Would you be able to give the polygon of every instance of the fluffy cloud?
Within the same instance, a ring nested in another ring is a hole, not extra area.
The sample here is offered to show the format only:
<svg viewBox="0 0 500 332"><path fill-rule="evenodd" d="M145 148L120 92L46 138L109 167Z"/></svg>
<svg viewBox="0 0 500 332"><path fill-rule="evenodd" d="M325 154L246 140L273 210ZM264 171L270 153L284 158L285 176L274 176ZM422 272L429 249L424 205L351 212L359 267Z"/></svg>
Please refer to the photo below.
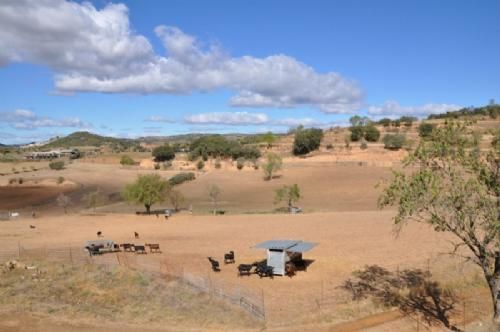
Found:
<svg viewBox="0 0 500 332"><path fill-rule="evenodd" d="M356 83L333 72L319 73L309 66L287 55L273 55L263 58L249 56L232 57L213 45L202 49L196 38L175 27L160 26L155 29L155 33L165 48L167 56L156 54L147 38L133 32L130 27L127 7L122 4L109 4L99 11L90 3L78 3L61 0L7 0L0 3L0 65L12 62L31 62L49 66L56 72L55 85L60 93L89 91L112 93L152 93L185 94L200 91L210 91L227 88L235 93L229 102L233 106L258 107L282 107L311 106L327 113L350 113L362 107L363 93Z"/></svg>
<svg viewBox="0 0 500 332"><path fill-rule="evenodd" d="M210 113L204 113L187 116L184 119L185 122L191 124L213 124L236 125L254 125L265 124L269 122L269 119L267 115L263 113L235 112L212 112Z"/></svg>
<svg viewBox="0 0 500 332"><path fill-rule="evenodd" d="M88 123L84 122L78 118L73 118L55 119L47 117L41 117L29 110L19 109L11 112L0 112L0 122L5 123L16 129L35 129L45 127L55 127L78 128L89 128L92 126Z"/></svg>
<svg viewBox="0 0 500 332"><path fill-rule="evenodd" d="M427 116L431 114L435 114L444 113L450 111L454 111L462 108L462 106L450 104L434 104L430 103L418 106L401 106L398 102L394 101L386 101L383 105L379 106L372 106L368 108L368 114L372 116L379 117L384 116L389 117L412 116L419 117L423 117Z"/></svg>
<svg viewBox="0 0 500 332"><path fill-rule="evenodd" d="M162 116L150 116L146 118L145 121L149 122L166 123L175 123L175 120L170 119Z"/></svg>

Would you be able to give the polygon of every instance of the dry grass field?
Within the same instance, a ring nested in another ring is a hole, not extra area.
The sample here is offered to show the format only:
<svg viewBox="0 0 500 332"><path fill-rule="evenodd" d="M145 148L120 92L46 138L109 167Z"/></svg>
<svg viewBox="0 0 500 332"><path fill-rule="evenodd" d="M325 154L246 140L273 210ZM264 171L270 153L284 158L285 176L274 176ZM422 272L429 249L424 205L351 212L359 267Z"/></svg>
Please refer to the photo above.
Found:
<svg viewBox="0 0 500 332"><path fill-rule="evenodd" d="M468 264L445 255L451 248L449 238L423 225L415 224L407 226L399 236L395 235L392 220L395 211L377 209L377 198L381 190L375 186L380 180L391 176L390 168L371 166L354 161L338 162L321 155L306 159L286 159L279 177L270 181L263 181L261 170L254 170L249 167L239 171L235 168L198 172L196 180L180 185L179 189L186 197L186 207L192 204L194 213L182 212L167 220L153 216L136 216L130 212L142 208L119 202L100 208L98 216L79 212L83 206L80 199L84 192L98 187L109 195L118 193L139 174L157 172L167 179L179 171L154 171L108 163L74 162L62 171L41 170L32 178L53 179L60 176L80 185L69 194L75 202L66 216L54 202L40 204L38 218L32 219L23 197L4 194L0 210L15 202L22 216L17 220L1 222L0 239L4 248L53 248L82 247L86 240L96 239L96 231L102 231L104 238L118 242L159 243L163 254L136 256L133 260L143 262L147 266L158 266L162 263L175 274L181 270L224 284L236 286L263 297L266 313L266 327L272 330L327 330L336 325L386 311L386 309L369 301L352 302L349 295L338 287L356 270L368 265L378 265L393 271L407 269L428 269L438 281L445 285L452 285L464 293L484 287L476 269ZM276 276L273 280L256 276L237 277L237 264L248 263L265 258L265 251L252 248L255 244L270 239L295 239L315 242L319 245L304 256L312 261L307 271L302 271L292 278ZM273 212L276 207L273 203L274 191L280 185L298 183L304 196L299 204L306 212L299 215L278 214ZM396 325L400 331L414 331L415 323L383 313L374 325L361 323L361 328L345 327L340 330L363 330L384 331L385 322L404 320ZM220 208L228 212L223 216L211 216L207 188L211 184L217 184L222 190ZM223 265L220 273L212 273L206 256L212 256L222 261L223 254L234 249L236 256L236 265ZM470 302L478 301L470 315L477 318L486 316L489 309L488 295L481 291L468 298ZM140 239L134 239L134 232L140 233ZM43 318L32 324L45 324ZM0 184L8 184L5 176ZM169 206L165 203L152 207ZM90 323L84 319L81 326ZM247 329L235 326L231 329Z"/></svg>

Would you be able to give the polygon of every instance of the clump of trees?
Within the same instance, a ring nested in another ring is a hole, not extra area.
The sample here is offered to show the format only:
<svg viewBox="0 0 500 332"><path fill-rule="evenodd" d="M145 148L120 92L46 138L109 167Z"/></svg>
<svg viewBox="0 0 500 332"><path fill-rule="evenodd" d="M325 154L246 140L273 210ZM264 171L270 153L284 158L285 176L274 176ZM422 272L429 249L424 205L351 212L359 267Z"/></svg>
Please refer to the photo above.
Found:
<svg viewBox="0 0 500 332"><path fill-rule="evenodd" d="M267 154L266 158L266 162L262 165L262 168L264 172L264 179L267 180L271 180L276 172L282 169L282 158L277 154L272 152Z"/></svg>
<svg viewBox="0 0 500 332"><path fill-rule="evenodd" d="M284 201L286 202L289 212L291 212L292 208L293 208L295 203L296 203L301 199L301 195L299 186L296 184L294 184L289 186L285 185L275 191L275 197L274 204L278 204Z"/></svg>
<svg viewBox="0 0 500 332"><path fill-rule="evenodd" d="M54 161L49 163L49 168L53 170L60 170L64 169L65 163L64 161Z"/></svg>
<svg viewBox="0 0 500 332"><path fill-rule="evenodd" d="M125 166L134 165L135 165L135 161L129 156L127 155L123 155L120 160L120 164Z"/></svg>
<svg viewBox="0 0 500 332"><path fill-rule="evenodd" d="M384 136L383 140L384 144L384 148L392 150L398 150L402 148L406 143L406 136L402 134L388 134Z"/></svg>
<svg viewBox="0 0 500 332"><path fill-rule="evenodd" d="M201 137L193 141L190 146L190 151L188 155L189 160L195 160L201 157L205 162L210 157L215 158L219 157L224 158L231 158L235 160L239 158L251 159L256 158L260 158L261 154L259 148L252 146L247 146L243 145L237 141L228 140L224 137L220 135L211 135L207 136Z"/></svg>
<svg viewBox="0 0 500 332"><path fill-rule="evenodd" d="M428 119L457 119L461 117L482 116L487 116L493 119L497 119L500 115L500 105L496 103L494 99L491 99L488 105L480 107L467 107L460 109L456 111L452 111L441 114L432 114L428 116Z"/></svg>
<svg viewBox="0 0 500 332"><path fill-rule="evenodd" d="M478 140L471 139L473 132L465 123L449 122L442 127L435 128L428 140L421 140L418 146L407 159L405 165L409 170L395 171L393 180L386 185L379 201L379 207L396 205L398 209L394 221L399 230L407 222L420 222L429 224L438 232L450 233L455 239L452 253L459 254L462 247L468 249L471 255L466 257L480 267L489 288L493 305L493 317L496 324L500 324L500 155L500 145L496 139L488 153L477 149Z"/></svg>
<svg viewBox="0 0 500 332"><path fill-rule="evenodd" d="M367 117L354 116L349 119L351 124L350 129L351 133L350 140L356 142L364 139L369 142L377 142L380 137L380 131L376 128L371 120Z"/></svg>
<svg viewBox="0 0 500 332"><path fill-rule="evenodd" d="M307 129L299 128L295 132L295 136L293 145L293 149L292 151L294 155L304 155L318 149L320 145L321 141L323 137L323 130L316 128L311 128Z"/></svg>
<svg viewBox="0 0 500 332"><path fill-rule="evenodd" d="M175 152L174 148L167 143L165 144L157 147L153 149L152 154L156 162L162 162L171 160L175 158Z"/></svg>
<svg viewBox="0 0 500 332"><path fill-rule="evenodd" d="M170 188L169 183L157 174L148 174L146 175L139 175L136 180L136 181L131 184L127 185L122 193L124 199L132 203L143 204L148 214L152 205L164 201Z"/></svg>

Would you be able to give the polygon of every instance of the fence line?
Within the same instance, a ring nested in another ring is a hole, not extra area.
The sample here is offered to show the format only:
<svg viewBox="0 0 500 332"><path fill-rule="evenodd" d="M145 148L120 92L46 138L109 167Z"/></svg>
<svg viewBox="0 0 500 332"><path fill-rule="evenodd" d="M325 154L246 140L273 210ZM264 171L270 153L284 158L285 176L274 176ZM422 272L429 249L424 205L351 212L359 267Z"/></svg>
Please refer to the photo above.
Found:
<svg viewBox="0 0 500 332"><path fill-rule="evenodd" d="M196 291L207 294L211 296L240 307L252 316L260 320L265 321L266 317L263 294L256 294L250 290L240 286L221 281L212 281L209 275L205 277L186 271L182 268L176 268L165 259L159 261L145 260L135 254L122 252L108 253L98 256L89 256L88 252L80 247L61 247L57 248L51 247L25 248L19 243L17 249L4 249L0 250L0 262L4 262L15 259L21 260L32 259L43 259L53 262L77 265L93 264L107 267L118 266L122 266L132 270L145 271L164 278L171 278L179 281Z"/></svg>

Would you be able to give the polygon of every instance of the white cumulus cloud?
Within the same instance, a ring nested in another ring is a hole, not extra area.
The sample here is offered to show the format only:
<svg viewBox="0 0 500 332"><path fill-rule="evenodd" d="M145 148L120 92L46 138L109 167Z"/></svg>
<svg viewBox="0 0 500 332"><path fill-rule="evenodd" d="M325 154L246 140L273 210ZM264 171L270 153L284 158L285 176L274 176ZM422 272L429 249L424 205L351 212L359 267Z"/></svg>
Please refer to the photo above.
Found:
<svg viewBox="0 0 500 332"><path fill-rule="evenodd" d="M55 71L55 86L60 93L77 92L189 94L193 92L229 89L235 94L230 100L231 106L290 108L300 106L310 106L327 113L352 113L363 106L363 92L357 84L335 72L319 73L309 66L287 55L279 54L261 58L250 56L232 57L216 46L201 47L197 39L176 27L158 26L154 33L161 40L167 55L156 54L149 40L131 29L127 7L122 4L109 4L99 10L87 2L79 3L62 0L5 0L0 3L0 65L15 62L30 62L48 66Z"/></svg>
<svg viewBox="0 0 500 332"><path fill-rule="evenodd" d="M203 113L187 116L184 119L185 122L191 124L213 124L236 125L256 125L265 124L269 122L269 118L267 114L261 113L237 112L211 112L209 113Z"/></svg>
<svg viewBox="0 0 500 332"><path fill-rule="evenodd" d="M70 118L56 119L48 117L42 117L30 110L20 109L9 112L0 112L0 123L4 123L16 129L34 129L46 127L55 127L78 128L90 128L92 125L83 121L78 118Z"/></svg>
<svg viewBox="0 0 500 332"><path fill-rule="evenodd" d="M394 101L386 101L383 105L379 106L370 106L368 109L368 114L372 116L379 117L383 116L388 117L412 116L419 117L424 117L433 114L445 113L449 111L454 111L462 108L462 106L451 104L438 104L430 103L418 106L401 106L398 102Z"/></svg>

